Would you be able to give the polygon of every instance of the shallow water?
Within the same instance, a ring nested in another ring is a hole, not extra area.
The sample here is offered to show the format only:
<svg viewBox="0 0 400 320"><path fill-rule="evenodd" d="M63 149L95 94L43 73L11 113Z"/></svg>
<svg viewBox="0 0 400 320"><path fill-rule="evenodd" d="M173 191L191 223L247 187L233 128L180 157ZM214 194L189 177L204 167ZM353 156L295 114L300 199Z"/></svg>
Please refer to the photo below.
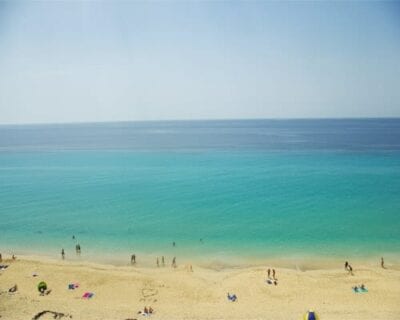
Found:
<svg viewBox="0 0 400 320"><path fill-rule="evenodd" d="M63 246L69 255L74 249L74 234L88 258L129 256L133 252L150 255L182 256L208 260L243 259L308 256L379 256L384 253L398 254L400 247L400 120L371 119L367 120L277 120L116 123L99 124L0 126L0 249L4 252L51 253L58 254Z"/></svg>

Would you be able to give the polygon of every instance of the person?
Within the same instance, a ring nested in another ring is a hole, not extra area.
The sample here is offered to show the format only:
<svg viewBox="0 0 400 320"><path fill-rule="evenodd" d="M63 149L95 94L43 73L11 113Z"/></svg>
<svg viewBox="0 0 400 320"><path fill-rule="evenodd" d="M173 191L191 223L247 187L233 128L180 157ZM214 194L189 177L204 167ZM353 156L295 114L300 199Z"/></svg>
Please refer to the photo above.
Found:
<svg viewBox="0 0 400 320"><path fill-rule="evenodd" d="M176 268L176 257L174 257L172 261L172 267L175 268Z"/></svg>
<svg viewBox="0 0 400 320"><path fill-rule="evenodd" d="M173 247L177 246L176 245L175 241L174 243L173 241Z"/></svg>
<svg viewBox="0 0 400 320"><path fill-rule="evenodd" d="M384 263L384 259L385 258L381 257L381 267L384 268L385 268ZM1 258L1 254L0 256ZM1 261L1 260L0 259L0 261Z"/></svg>
<svg viewBox="0 0 400 320"><path fill-rule="evenodd" d="M76 239L74 234L72 237L73 241L74 240Z"/></svg>
<svg viewBox="0 0 400 320"><path fill-rule="evenodd" d="M131 257L131 264L135 264L136 262L136 258L135 254L132 254Z"/></svg>
<svg viewBox="0 0 400 320"><path fill-rule="evenodd" d="M145 305L144 310L144 314L148 314L149 312L149 311Z"/></svg>
<svg viewBox="0 0 400 320"><path fill-rule="evenodd" d="M153 308L150 306L149 305L148 313L151 314L153 313Z"/></svg>
<svg viewBox="0 0 400 320"><path fill-rule="evenodd" d="M17 285L16 283L13 287L9 288L8 292L13 293L17 291L18 289Z"/></svg>
<svg viewBox="0 0 400 320"><path fill-rule="evenodd" d="M0 252L0 262L2 262L2 254Z"/></svg>
<svg viewBox="0 0 400 320"><path fill-rule="evenodd" d="M345 270L349 271L348 270L348 268L349 264L348 261L346 261L344 266Z"/></svg>
<svg viewBox="0 0 400 320"><path fill-rule="evenodd" d="M230 295L228 291L227 296L228 300L233 301L231 302L235 302L237 299L237 298L236 294Z"/></svg>
<svg viewBox="0 0 400 320"><path fill-rule="evenodd" d="M270 279L270 275L271 271L269 268L267 271L268 279Z"/></svg>
<svg viewBox="0 0 400 320"><path fill-rule="evenodd" d="M159 258L157 256L157 262L156 260L157 266L158 268L159 266Z"/></svg>
<svg viewBox="0 0 400 320"><path fill-rule="evenodd" d="M274 280L276 280L275 273L276 275L275 270L276 269L272 269L272 276Z"/></svg>
<svg viewBox="0 0 400 320"><path fill-rule="evenodd" d="M361 290L363 291L367 290L366 289L364 284L361 284L360 287Z"/></svg>
<svg viewBox="0 0 400 320"><path fill-rule="evenodd" d="M63 261L65 258L65 252L63 248L62 247L61 254Z"/></svg>
<svg viewBox="0 0 400 320"><path fill-rule="evenodd" d="M163 255L162 257L162 265L164 268L165 264L165 260Z"/></svg>
<svg viewBox="0 0 400 320"><path fill-rule="evenodd" d="M12 260L16 260L16 256L13 254L12 256Z"/></svg>
<svg viewBox="0 0 400 320"><path fill-rule="evenodd" d="M348 268L349 272L352 276L353 274L353 269L351 265L349 263Z"/></svg>

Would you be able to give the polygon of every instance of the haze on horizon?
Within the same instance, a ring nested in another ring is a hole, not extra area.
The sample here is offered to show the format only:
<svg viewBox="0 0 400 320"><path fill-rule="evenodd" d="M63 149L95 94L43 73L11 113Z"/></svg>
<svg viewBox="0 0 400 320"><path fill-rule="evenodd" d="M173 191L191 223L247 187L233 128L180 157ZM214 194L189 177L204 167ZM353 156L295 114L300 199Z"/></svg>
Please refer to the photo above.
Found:
<svg viewBox="0 0 400 320"><path fill-rule="evenodd" d="M400 117L400 2L192 2L0 2L0 124L31 123L197 119L366 117Z"/></svg>

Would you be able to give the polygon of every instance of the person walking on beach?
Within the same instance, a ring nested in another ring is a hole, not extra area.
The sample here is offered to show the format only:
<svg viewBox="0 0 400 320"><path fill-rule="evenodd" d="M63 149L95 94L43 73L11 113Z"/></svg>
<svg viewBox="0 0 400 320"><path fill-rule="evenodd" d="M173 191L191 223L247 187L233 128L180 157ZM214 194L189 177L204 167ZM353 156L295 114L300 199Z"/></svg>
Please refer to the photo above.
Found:
<svg viewBox="0 0 400 320"><path fill-rule="evenodd" d="M175 268L176 268L176 257L174 257L172 261L172 267Z"/></svg>
<svg viewBox="0 0 400 320"><path fill-rule="evenodd" d="M162 265L164 268L165 264L165 260L163 255L162 257Z"/></svg>
<svg viewBox="0 0 400 320"><path fill-rule="evenodd" d="M271 270L269 268L267 271L268 279L270 279Z"/></svg>
<svg viewBox="0 0 400 320"><path fill-rule="evenodd" d="M63 261L65 258L65 252L63 248L62 247L61 254Z"/></svg>
<svg viewBox="0 0 400 320"><path fill-rule="evenodd" d="M381 267L384 268L385 268L384 263L384 259L385 258L381 257ZM1 258L1 254L0 257ZM0 260L1 262L1 259Z"/></svg>
<svg viewBox="0 0 400 320"><path fill-rule="evenodd" d="M157 262L156 260L157 266L158 268L159 266L159 258L157 256Z"/></svg>
<svg viewBox="0 0 400 320"><path fill-rule="evenodd" d="M275 281L276 279L275 274L276 276L275 269L272 269L272 276Z"/></svg>
<svg viewBox="0 0 400 320"><path fill-rule="evenodd" d="M0 252L0 262L2 262L2 254Z"/></svg>
<svg viewBox="0 0 400 320"><path fill-rule="evenodd" d="M135 254L132 254L131 257L131 264L136 264L136 258Z"/></svg>
<svg viewBox="0 0 400 320"><path fill-rule="evenodd" d="M348 268L348 270L351 275L353 275L353 269L351 265L349 263Z"/></svg>

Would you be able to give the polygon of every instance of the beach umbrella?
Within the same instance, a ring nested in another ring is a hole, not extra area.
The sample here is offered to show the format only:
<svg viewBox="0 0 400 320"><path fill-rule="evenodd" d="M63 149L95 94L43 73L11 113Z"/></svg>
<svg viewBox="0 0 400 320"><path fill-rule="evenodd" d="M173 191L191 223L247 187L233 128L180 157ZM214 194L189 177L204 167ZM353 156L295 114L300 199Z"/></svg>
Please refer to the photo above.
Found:
<svg viewBox="0 0 400 320"><path fill-rule="evenodd" d="M304 315L303 319L306 320L319 320L319 317L318 316L314 311L310 310Z"/></svg>
<svg viewBox="0 0 400 320"><path fill-rule="evenodd" d="M42 281L38 284L38 288L39 292L44 293L47 288L47 284L43 281Z"/></svg>

